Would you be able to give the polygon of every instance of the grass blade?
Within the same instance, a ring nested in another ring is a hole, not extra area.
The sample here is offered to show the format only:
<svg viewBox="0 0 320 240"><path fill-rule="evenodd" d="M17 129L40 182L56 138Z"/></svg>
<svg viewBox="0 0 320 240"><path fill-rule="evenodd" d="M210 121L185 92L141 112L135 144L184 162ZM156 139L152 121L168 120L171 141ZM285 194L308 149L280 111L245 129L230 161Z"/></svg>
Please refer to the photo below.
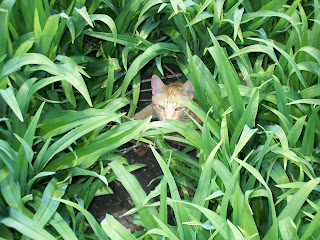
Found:
<svg viewBox="0 0 320 240"><path fill-rule="evenodd" d="M78 12L89 25L93 28L93 24L91 19L87 11L86 6L84 6L80 9L79 9L75 7L76 12Z"/></svg>
<svg viewBox="0 0 320 240"><path fill-rule="evenodd" d="M18 117L21 122L24 122L24 120L20 109L15 96L13 92L12 87L8 87L10 88L4 89L6 90L0 89L0 94L3 99L8 105L12 110L17 117Z"/></svg>
<svg viewBox="0 0 320 240"><path fill-rule="evenodd" d="M23 147L24 146L20 146L18 153L18 154L15 160L14 173L13 175L15 180L19 180L18 181L21 187L22 192L23 192L27 189L25 189L27 182L27 177L29 169L28 165L28 161L24 161L26 160L26 153ZM35 115L30 124L23 138L30 148L32 147L34 139L36 128L38 121L39 121L40 115L44 106L44 102L42 104Z"/></svg>
<svg viewBox="0 0 320 240"><path fill-rule="evenodd" d="M129 68L127 73L123 81L122 90L122 95L124 96L129 85L131 81L142 67L146 65L150 60L158 56L159 55L170 53L171 51L175 52L179 52L179 48L175 44L169 43L156 43L149 47L140 55L135 59Z"/></svg>
<svg viewBox="0 0 320 240"><path fill-rule="evenodd" d="M90 132L99 127L104 126L109 122L114 120L121 116L121 114L118 115L112 118L103 119L99 119L91 122L90 125L88 124L83 125L79 127L78 127L65 135L49 147L47 151L42 160L42 165L41 163L40 169L41 169L58 153L69 147L70 144L82 136Z"/></svg>
<svg viewBox="0 0 320 240"><path fill-rule="evenodd" d="M39 53L41 53L47 56L49 55L51 44L58 29L59 22L60 16L58 15L53 15L48 18L41 34L39 47L38 48Z"/></svg>
<svg viewBox="0 0 320 240"><path fill-rule="evenodd" d="M301 187L294 195L291 200L281 212L278 218L279 220L280 221L288 217L292 219L294 219L300 210L303 204L306 200L311 192L320 182L320 178L316 178L304 183Z"/></svg>
<svg viewBox="0 0 320 240"><path fill-rule="evenodd" d="M211 152L206 161L203 165L203 169L199 178L199 183L194 196L192 203L193 203L199 206L206 207L207 207L208 201L205 205L206 199L209 195L211 191L210 188L210 183L209 179L211 179L212 171L212 163L214 160L215 155L222 143L222 141L221 140ZM193 215L199 221L201 216L199 211L191 213L191 215Z"/></svg>
<svg viewBox="0 0 320 240"><path fill-rule="evenodd" d="M25 66L26 65L33 64L46 65L54 69L56 68L54 63L48 58L45 56L41 54L35 53L26 53L11 59L6 62L2 69L0 76L0 78L15 72L21 69L21 67Z"/></svg>
<svg viewBox="0 0 320 240"><path fill-rule="evenodd" d="M116 220L114 218L112 215L106 214L106 216L102 222L101 221L101 225L103 229L112 240L124 239L129 240L133 240L137 239L130 233L129 233L127 229Z"/></svg>
<svg viewBox="0 0 320 240"><path fill-rule="evenodd" d="M130 195L134 203L136 208L137 208L142 221L147 229L149 230L156 227L157 225L153 217L158 215L158 213L155 208L151 207L147 207L142 204L147 196L146 194L139 183L135 177L128 172L120 162L116 161L112 161L109 165L111 166L117 177L119 179Z"/></svg>
<svg viewBox="0 0 320 240"><path fill-rule="evenodd" d="M8 213L7 212L8 216L2 217L0 221L0 222L8 227L13 228L18 231L22 234L32 239L43 240L55 240L56 238L52 236L52 235L42 228L42 226L22 213L12 208L8 208L10 209L7 209Z"/></svg>
<svg viewBox="0 0 320 240"><path fill-rule="evenodd" d="M117 28L115 24L115 23L112 18L107 15L99 14L92 14L94 15L90 15L91 20L93 21L97 21L98 20L103 22L108 25L113 35L114 42L114 46L116 46L117 40Z"/></svg>
<svg viewBox="0 0 320 240"><path fill-rule="evenodd" d="M104 240L108 240L108 238L106 234L96 220L89 211L88 211L78 204L75 203L68 200L54 198L52 199L63 203L67 205L71 206L76 209L80 211L85 217L90 225L90 226L95 233L99 239Z"/></svg>
<svg viewBox="0 0 320 240"><path fill-rule="evenodd" d="M55 212L56 212L59 205L59 202L55 201L52 201L52 198L62 198L65 193L68 184L64 183L58 183L58 180L53 178L48 184L46 188L43 193L40 206L33 218L33 220L40 224L43 228L52 217Z"/></svg>
<svg viewBox="0 0 320 240"><path fill-rule="evenodd" d="M184 222L187 222L191 220L189 215L186 210L181 204L176 204L178 203L174 201L181 201L181 199L178 192L179 192L177 186L171 173L168 166L167 166L165 162L158 152L155 150L153 146L151 146L151 149L159 164L167 180L169 187L171 195L171 198L174 200L173 205L173 210L175 214L176 221L178 226L178 230L180 235L180 239L186 237L184 238L190 239L191 235L188 229L185 225L181 224Z"/></svg>
<svg viewBox="0 0 320 240"><path fill-rule="evenodd" d="M225 53L210 30L208 30L212 40L214 44L214 47L207 48L216 63L220 74L225 86L228 95L228 99L232 107L233 115L236 123L238 122L243 113L244 109L244 105L239 91L237 85L239 82L238 78L226 56Z"/></svg>
<svg viewBox="0 0 320 240"><path fill-rule="evenodd" d="M86 166L93 164L97 158L107 153L112 151L121 146L132 139L140 135L146 128L150 120L150 117L142 121L133 121L122 124L101 135L97 137L91 142L87 145L79 148L75 150L76 158L73 153L69 153L65 154L49 163L47 167L43 171L55 171L83 165Z"/></svg>
<svg viewBox="0 0 320 240"><path fill-rule="evenodd" d="M282 239L287 240L298 240L299 238L296 233L296 227L294 224L294 223L290 217L283 218L285 219L279 221L279 227L282 238Z"/></svg>
<svg viewBox="0 0 320 240"><path fill-rule="evenodd" d="M319 109L320 111L320 107L317 107L313 112L307 123L307 125L302 142L301 151L301 153L307 156L310 156L312 153L314 149L314 143L316 128L319 119L318 114Z"/></svg>

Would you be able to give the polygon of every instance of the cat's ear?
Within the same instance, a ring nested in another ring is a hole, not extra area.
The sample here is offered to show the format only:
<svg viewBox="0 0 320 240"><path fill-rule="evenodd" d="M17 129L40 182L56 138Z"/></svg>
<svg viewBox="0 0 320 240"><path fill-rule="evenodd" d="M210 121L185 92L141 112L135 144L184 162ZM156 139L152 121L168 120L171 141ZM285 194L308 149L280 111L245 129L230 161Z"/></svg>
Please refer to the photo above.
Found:
<svg viewBox="0 0 320 240"><path fill-rule="evenodd" d="M190 91L194 91L194 88L191 82L190 81L186 81L188 82L185 82L182 88L182 89L187 91L183 91L182 95L183 93L183 95L189 97L187 98L193 99L193 95L194 97L193 93L189 92Z"/></svg>
<svg viewBox="0 0 320 240"><path fill-rule="evenodd" d="M155 95L160 94L164 92L164 88L165 86L161 79L158 76L154 75L153 74L151 81L152 90L152 94Z"/></svg>

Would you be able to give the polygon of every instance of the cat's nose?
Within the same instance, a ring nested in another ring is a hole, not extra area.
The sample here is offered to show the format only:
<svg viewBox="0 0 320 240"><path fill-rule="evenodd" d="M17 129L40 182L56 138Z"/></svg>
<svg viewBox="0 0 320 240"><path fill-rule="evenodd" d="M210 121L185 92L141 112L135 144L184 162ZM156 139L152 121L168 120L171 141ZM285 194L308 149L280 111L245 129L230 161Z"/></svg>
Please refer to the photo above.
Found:
<svg viewBox="0 0 320 240"><path fill-rule="evenodd" d="M166 114L165 119L166 120L172 120L173 118L173 114Z"/></svg>

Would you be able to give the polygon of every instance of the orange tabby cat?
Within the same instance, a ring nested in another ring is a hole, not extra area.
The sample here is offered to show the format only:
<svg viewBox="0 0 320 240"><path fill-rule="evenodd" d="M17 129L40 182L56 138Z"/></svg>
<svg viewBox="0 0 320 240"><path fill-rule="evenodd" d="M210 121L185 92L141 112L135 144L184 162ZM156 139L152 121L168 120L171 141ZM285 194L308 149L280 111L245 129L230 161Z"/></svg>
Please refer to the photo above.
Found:
<svg viewBox="0 0 320 240"><path fill-rule="evenodd" d="M151 115L155 118L157 118L163 121L166 120L177 120L185 122L192 120L188 118L187 113L197 120L200 124L201 120L196 117L191 111L182 104L178 102L174 101L174 99L181 99L187 101L193 98L193 94L189 91L194 91L194 88L190 81L183 83L177 82L167 85L165 85L159 77L153 74L151 81L152 91L152 103L134 115L133 119L143 119Z"/></svg>

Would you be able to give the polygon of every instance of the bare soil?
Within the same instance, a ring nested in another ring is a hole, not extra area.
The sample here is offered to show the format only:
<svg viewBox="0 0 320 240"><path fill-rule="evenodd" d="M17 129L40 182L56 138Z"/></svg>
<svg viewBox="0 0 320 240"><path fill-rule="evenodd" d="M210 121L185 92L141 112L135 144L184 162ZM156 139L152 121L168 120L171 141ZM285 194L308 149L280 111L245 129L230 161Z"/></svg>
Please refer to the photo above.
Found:
<svg viewBox="0 0 320 240"><path fill-rule="evenodd" d="M109 185L115 193L112 195L107 195L103 196L95 197L91 204L89 210L97 220L100 223L105 217L106 213L110 214L129 230L131 233L141 230L141 227L136 225L131 222L131 216L121 216L129 210L133 208L134 204L129 194L118 180L112 181ZM138 179L138 180L143 188L148 195L159 182L160 181L153 181L149 186L150 181L163 174L150 148L148 148L146 153L142 157L134 151L128 152L125 156L131 164L138 163L142 163L147 166L131 173Z"/></svg>

